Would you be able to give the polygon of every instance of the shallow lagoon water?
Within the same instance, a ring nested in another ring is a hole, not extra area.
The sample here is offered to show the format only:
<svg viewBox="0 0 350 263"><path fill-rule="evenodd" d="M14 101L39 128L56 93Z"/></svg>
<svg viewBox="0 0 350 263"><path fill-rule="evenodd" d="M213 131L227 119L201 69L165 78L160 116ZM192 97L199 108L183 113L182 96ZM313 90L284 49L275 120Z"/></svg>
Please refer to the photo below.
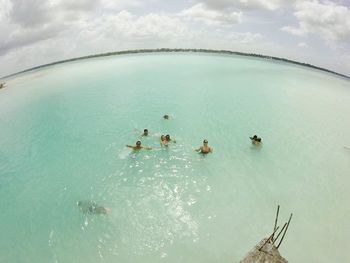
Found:
<svg viewBox="0 0 350 263"><path fill-rule="evenodd" d="M350 81L329 74L293 65L243 57L202 54L161 54L129 55L85 60L58 65L27 73L7 80L7 88L0 91L0 262L234 262L239 260L263 237L272 232L276 207L281 204L280 221L286 221L292 211L295 216L279 252L291 262L349 262L347 251L350 241L349 209L350 159ZM92 200L113 210L109 215L82 214L77 205L79 200ZM148 128L152 136L142 139L143 144L153 147L151 151L132 152L124 146L135 143L144 127ZM193 152L205 137L215 152L205 156ZM178 141L167 149L160 148L158 136L169 133ZM263 147L253 148L248 137L256 133L263 138ZM163 114L169 114L173 117L168 121L161 119Z"/></svg>

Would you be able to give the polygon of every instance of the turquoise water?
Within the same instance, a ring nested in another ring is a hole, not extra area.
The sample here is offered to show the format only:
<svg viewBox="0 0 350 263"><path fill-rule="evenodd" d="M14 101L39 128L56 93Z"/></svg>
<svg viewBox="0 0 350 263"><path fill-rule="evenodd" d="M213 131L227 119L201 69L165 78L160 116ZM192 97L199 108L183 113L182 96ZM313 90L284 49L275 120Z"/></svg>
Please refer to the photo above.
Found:
<svg viewBox="0 0 350 263"><path fill-rule="evenodd" d="M200 54L149 54L145 55L131 55L85 60L42 69L7 80L7 88L0 91L0 262L235 262L242 258L257 242L272 231L276 207L281 204L280 225L293 213L293 220L279 252L291 262L348 262L347 248L350 241L349 209L350 157L350 82L321 72L291 65L241 57ZM83 214L76 205L79 200L92 200L113 210L107 215ZM142 139L143 145L153 146L153 150L134 153L124 145L136 143L143 128L148 128L152 136ZM201 145L205 137L215 151L205 157L192 150ZM178 141L166 149L159 146L159 135L169 133ZM264 140L261 148L252 147L248 137L257 134ZM161 119L165 113L173 116L169 121Z"/></svg>

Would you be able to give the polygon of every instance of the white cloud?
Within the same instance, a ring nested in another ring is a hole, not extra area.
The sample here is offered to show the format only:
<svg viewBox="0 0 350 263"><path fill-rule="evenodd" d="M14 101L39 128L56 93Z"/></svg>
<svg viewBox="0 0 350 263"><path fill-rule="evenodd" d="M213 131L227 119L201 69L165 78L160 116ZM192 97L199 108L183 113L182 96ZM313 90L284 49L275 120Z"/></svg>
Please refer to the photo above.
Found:
<svg viewBox="0 0 350 263"><path fill-rule="evenodd" d="M297 46L300 48L306 48L309 46L304 42L300 42L300 44L299 42Z"/></svg>
<svg viewBox="0 0 350 263"><path fill-rule="evenodd" d="M33 0L29 1L25 0L12 0L11 3L12 5L9 14L11 21L12 22L24 28L28 28L40 26L46 22L51 20L51 16L49 11L49 3L44 1L38 0Z"/></svg>
<svg viewBox="0 0 350 263"><path fill-rule="evenodd" d="M51 0L50 2L52 7L57 7L61 8L65 10L76 10L89 11L95 9L100 4L100 0L73 0L75 1L67 0Z"/></svg>
<svg viewBox="0 0 350 263"><path fill-rule="evenodd" d="M11 4L9 0L0 0L0 22L3 22L8 19L9 13L11 9Z"/></svg>
<svg viewBox="0 0 350 263"><path fill-rule="evenodd" d="M295 35L301 36L309 34L316 34L328 41L350 42L350 11L349 7L338 4L328 1L321 2L317 0L311 1L297 1L295 6L296 10L294 14L298 19L299 23L299 27L290 27L292 26L283 27L282 30Z"/></svg>
<svg viewBox="0 0 350 263"><path fill-rule="evenodd" d="M180 15L178 16L186 17L195 21L199 21L204 23L208 25L219 25L230 26L234 24L241 23L242 21L242 12L222 12L214 10L211 10L201 3L195 5L188 9L184 10L178 14Z"/></svg>
<svg viewBox="0 0 350 263"><path fill-rule="evenodd" d="M76 35L93 34L94 31L105 32L112 28L115 31L109 30L113 35L125 36L145 39L160 38L165 38L169 37L170 42L177 35L184 33L184 23L180 23L180 20L174 16L170 17L165 15L151 14L139 17L128 15L123 15L119 9L126 7L140 7L148 4L157 2L159 0L136 0L132 1L122 0L51 0L47 1L33 0L29 1L25 0L0 0L0 32L2 36L7 36L0 39L0 56L17 49L37 44L54 38L59 39L61 35L74 41Z"/></svg>
<svg viewBox="0 0 350 263"><path fill-rule="evenodd" d="M230 41L234 41L235 43L244 44L255 44L261 41L262 41L263 38L261 34L248 32L242 33L234 32L230 32L226 37L226 39Z"/></svg>
<svg viewBox="0 0 350 263"><path fill-rule="evenodd" d="M294 35L301 36L305 36L307 33L304 29L300 28L293 27L289 26L284 26L286 27L282 27L281 30L289 33Z"/></svg>
<svg viewBox="0 0 350 263"><path fill-rule="evenodd" d="M291 21L294 17L292 11L282 7L295 2L295 15L298 19L300 25L284 27L284 31L304 37L304 42L311 46L315 43L311 34L317 34L327 40L329 45L316 48L309 62L327 66L345 73L350 71L349 63L345 61L349 56L349 9L339 0L338 4L319 0L292 1L281 0L182 0L165 9L161 0L78 0L74 1L66 0L31 1L23 0L0 0L0 32L3 37L0 40L0 76L38 65L69 58L118 50L145 48L175 47L192 48L226 49L246 52L261 53L301 60L305 58L304 45L289 37L291 45L285 46L284 34L275 30L281 21ZM185 1L196 4L189 7L185 6ZM300 47L291 52L292 45ZM280 21L273 20L283 17Z"/></svg>
<svg viewBox="0 0 350 263"><path fill-rule="evenodd" d="M103 9L111 11L119 11L127 9L130 7L133 8L140 8L146 5L152 4L154 2L158 0L132 0L134 1L126 0L101 0L101 5L103 8Z"/></svg>
<svg viewBox="0 0 350 263"><path fill-rule="evenodd" d="M190 42L200 34L195 31L190 30L181 18L175 15L157 14L151 13L144 15L137 16L127 11L122 11L117 13L107 13L100 16L86 18L73 21L62 27L55 28L56 22L39 28L24 28L17 27L6 40L0 40L0 54L1 58L0 71L6 72L1 75L46 63L69 58L111 51L127 49L169 47L177 47ZM11 66L17 63L17 67L14 71Z"/></svg>
<svg viewBox="0 0 350 263"><path fill-rule="evenodd" d="M55 24L52 25L44 25L37 29L33 29L29 28L21 29L17 28L12 31L7 37L7 38L1 41L0 51L0 55L4 54L9 51L13 49L20 48L24 46L30 45L34 43L49 39L57 36L65 27Z"/></svg>
<svg viewBox="0 0 350 263"><path fill-rule="evenodd" d="M236 8L249 10L254 9L261 9L268 10L272 11L277 9L284 5L287 1L288 0L234 0L236 1L228 0L199 0L197 1L203 3L209 7L217 9L219 9Z"/></svg>
<svg viewBox="0 0 350 263"><path fill-rule="evenodd" d="M142 16L136 16L126 11L122 11L114 15L106 15L87 23L84 30L92 32L94 34L98 34L102 35L106 38L112 38L116 40L129 39L141 40L152 39L156 41L160 39L172 41L191 37L191 34L187 27L179 18L166 15L161 15L152 13Z"/></svg>
<svg viewBox="0 0 350 263"><path fill-rule="evenodd" d="M27 46L34 45L40 42L53 38L57 38L64 31L74 26L75 21L81 20L85 13L95 9L97 1L89 0L78 0L74 2L74 4L68 2L68 0L56 0L46 1L34 0L30 1L24 0L0 0L1 7L0 10L0 31L2 36L7 36L0 39L0 56L12 50L21 48Z"/></svg>

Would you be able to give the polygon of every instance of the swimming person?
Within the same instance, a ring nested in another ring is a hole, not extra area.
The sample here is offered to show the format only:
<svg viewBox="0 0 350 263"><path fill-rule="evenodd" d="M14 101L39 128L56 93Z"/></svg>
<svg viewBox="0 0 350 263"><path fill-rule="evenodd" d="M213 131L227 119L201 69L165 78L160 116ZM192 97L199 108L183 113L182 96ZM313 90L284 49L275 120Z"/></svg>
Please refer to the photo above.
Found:
<svg viewBox="0 0 350 263"><path fill-rule="evenodd" d="M170 116L166 114L162 117L166 120L169 120Z"/></svg>
<svg viewBox="0 0 350 263"><path fill-rule="evenodd" d="M112 209L108 208L98 205L96 202L89 200L85 200L87 201L78 201L77 204L78 206L84 214L88 213L93 214L106 214L110 212L111 210Z"/></svg>
<svg viewBox="0 0 350 263"><path fill-rule="evenodd" d="M165 137L165 135L161 135L160 140L161 147L162 146L168 146L168 142Z"/></svg>
<svg viewBox="0 0 350 263"><path fill-rule="evenodd" d="M5 88L5 83L0 83L0 89Z"/></svg>
<svg viewBox="0 0 350 263"><path fill-rule="evenodd" d="M256 145L260 145L261 141L261 138L256 135L252 136L254 137L248 137L251 139L252 143L252 144Z"/></svg>
<svg viewBox="0 0 350 263"><path fill-rule="evenodd" d="M194 150L203 154L205 154L212 153L213 152L213 148L209 147L208 145L208 141L205 139L204 138L203 144L204 145L199 148Z"/></svg>
<svg viewBox="0 0 350 263"><path fill-rule="evenodd" d="M165 139L168 143L171 142L176 143L176 140L175 139L171 139L169 134L168 133L165 137Z"/></svg>
<svg viewBox="0 0 350 263"><path fill-rule="evenodd" d="M130 145L126 145L126 147L132 148L134 151L136 150L147 149L145 150L149 150L153 149L151 147L141 146L141 141L137 141L135 146Z"/></svg>
<svg viewBox="0 0 350 263"><path fill-rule="evenodd" d="M142 135L140 136L148 136L149 134L149 133L148 129L144 129L144 131Z"/></svg>

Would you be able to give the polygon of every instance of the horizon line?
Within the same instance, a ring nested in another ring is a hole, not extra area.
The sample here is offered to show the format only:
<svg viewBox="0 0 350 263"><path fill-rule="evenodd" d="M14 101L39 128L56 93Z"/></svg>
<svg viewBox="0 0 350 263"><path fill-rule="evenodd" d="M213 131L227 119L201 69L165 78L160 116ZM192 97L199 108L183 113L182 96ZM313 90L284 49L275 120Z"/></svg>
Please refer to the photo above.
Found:
<svg viewBox="0 0 350 263"><path fill-rule="evenodd" d="M293 60L272 56L254 53L249 53L234 51L227 50L205 49L196 49L174 48L159 48L155 49L138 49L109 52L72 58L53 62L33 67L0 77L0 79L3 79L38 69L60 64L66 63L79 60L83 60L92 58L122 55L129 54L146 53L169 52L194 52L207 53L222 54L231 55L248 56L252 57L268 59L277 61L281 61L287 63L299 65L305 67L311 68L333 74L350 80L350 76L343 74L337 72L332 70L316 66L308 63L300 62Z"/></svg>

